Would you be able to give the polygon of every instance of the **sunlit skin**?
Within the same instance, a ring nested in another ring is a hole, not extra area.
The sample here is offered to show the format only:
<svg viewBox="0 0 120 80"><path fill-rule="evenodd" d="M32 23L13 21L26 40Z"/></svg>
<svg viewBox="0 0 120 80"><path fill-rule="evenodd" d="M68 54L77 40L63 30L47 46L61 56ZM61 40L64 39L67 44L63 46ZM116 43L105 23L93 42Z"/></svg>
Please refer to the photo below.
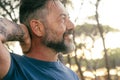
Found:
<svg viewBox="0 0 120 80"><path fill-rule="evenodd" d="M31 28L33 32L32 45L30 50L28 54L26 55L29 57L35 58L40 60L49 61L57 61L58 57L57 57L58 55L56 50L51 48L47 46L46 45L47 42L51 42L58 43L64 41L63 43L65 44L69 51L67 52L72 51L73 47L74 46L70 46L73 45L72 41L70 37L70 35L71 35L74 28L74 27L73 23L69 20L69 17L67 12L62 4L58 1L57 0L54 2L51 0L49 1L47 6L49 10L49 14L46 17L45 23L43 23L39 20L31 20L30 23Z"/></svg>
<svg viewBox="0 0 120 80"><path fill-rule="evenodd" d="M10 21L6 19L0 19L0 80L3 80L1 79L5 76L8 71L10 67L11 60L9 51L5 48L3 43L7 41L7 40L10 41L18 40L23 42L26 48L26 50L29 49L30 45L30 41L27 28L25 26L21 25L21 27L15 23Z"/></svg>
<svg viewBox="0 0 120 80"><path fill-rule="evenodd" d="M34 16L38 18L32 18L28 21L29 26L31 29L31 34L30 36L27 27L23 25L17 25L17 24L6 19L0 19L0 80L7 74L10 68L11 61L11 57L9 52L4 46L4 42L11 41L20 41L22 46L23 51L26 52L25 56L29 57L34 59L41 60L49 62L54 62L58 60L58 53L60 52L67 53L73 50L73 44L71 35L73 32L74 27L73 23L69 20L69 16L67 12L64 7L59 0L48 0L46 4L44 10L47 7L48 14L44 13L46 14L43 20L40 19L42 18L37 15L38 16ZM53 45L50 44L52 43Z"/></svg>

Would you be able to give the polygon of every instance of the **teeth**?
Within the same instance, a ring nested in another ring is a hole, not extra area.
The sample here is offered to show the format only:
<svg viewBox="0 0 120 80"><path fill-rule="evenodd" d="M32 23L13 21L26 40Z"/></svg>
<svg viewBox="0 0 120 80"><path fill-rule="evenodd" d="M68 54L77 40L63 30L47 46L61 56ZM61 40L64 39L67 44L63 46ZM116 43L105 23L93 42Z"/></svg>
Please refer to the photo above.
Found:
<svg viewBox="0 0 120 80"><path fill-rule="evenodd" d="M68 38L73 39L73 35L72 34L68 36L70 37Z"/></svg>

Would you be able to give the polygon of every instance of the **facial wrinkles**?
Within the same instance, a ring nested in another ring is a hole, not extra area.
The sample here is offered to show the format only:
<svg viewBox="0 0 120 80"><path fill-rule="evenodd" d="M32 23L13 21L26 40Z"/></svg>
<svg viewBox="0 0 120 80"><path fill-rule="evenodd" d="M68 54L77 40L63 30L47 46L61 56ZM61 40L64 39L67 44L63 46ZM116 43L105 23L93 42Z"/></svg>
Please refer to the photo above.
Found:
<svg viewBox="0 0 120 80"><path fill-rule="evenodd" d="M51 35L54 40L56 39L57 41L56 37L59 37L57 36L59 31L56 31L58 30L54 27L58 27L59 29L58 25L59 26L57 22L56 24L56 20L58 19L56 19L58 14L59 13L56 13L57 15L55 15L55 9L56 10L58 10L59 6L58 7L57 3L58 5L57 0L56 1L52 0L48 2L48 6L49 14L47 16L47 22L45 23L46 25L46 32L49 36L46 35L48 38L49 41L51 39ZM54 30L55 29L57 30Z"/></svg>
<svg viewBox="0 0 120 80"><path fill-rule="evenodd" d="M45 26L45 34L46 32L45 37L46 41L49 41L54 40L56 43L55 39L56 41L55 37L56 39L56 32L54 31L50 28L49 27L46 23Z"/></svg>
<svg viewBox="0 0 120 80"><path fill-rule="evenodd" d="M58 24L58 20L56 23L56 20L60 18L57 17L61 14L65 14L65 16L67 16L64 7L62 7L62 5L57 1L59 0L53 1L55 0L50 0L47 6L48 6L49 13L46 18L47 18L46 22L44 22L45 29L45 33L46 33L44 38L43 40L44 44L58 52L67 52L67 50L71 50L71 46L70 48L71 43L68 40L70 39L64 39L69 37L66 36L72 33L73 32L65 29L63 29L63 27L66 28L66 25L69 26L66 24L62 25L59 23ZM58 35L59 34L61 35Z"/></svg>
<svg viewBox="0 0 120 80"><path fill-rule="evenodd" d="M57 5L56 1L58 1L58 0L54 1L56 0L51 0L50 1L48 5L48 9L51 10L52 10L53 6L55 9L57 6Z"/></svg>
<svg viewBox="0 0 120 80"><path fill-rule="evenodd" d="M49 12L51 12L55 10L56 10L56 12L62 11L63 12L66 14L67 13L68 14L65 10L63 5L62 4L59 0L50 0L48 3L48 8ZM59 5L59 6L58 7L58 5Z"/></svg>
<svg viewBox="0 0 120 80"><path fill-rule="evenodd" d="M70 20L69 21L69 17L67 11L64 9L62 4L60 5L61 4L56 2L59 0L53 1L55 0L51 1L50 8L49 6L50 10L54 10L52 9L57 10L62 12L58 12L58 13L60 16L57 16L56 21L58 18L58 21L60 19L61 20L61 16L62 16L64 16L66 18L65 21L64 25L57 25L60 27L57 27L61 29L63 26L65 33L63 34L72 34L73 29L66 28L69 27L74 26ZM58 3L59 5L60 6L57 5ZM56 11L56 12L57 12L58 11ZM65 30L66 30L66 31L65 32ZM56 31L56 33L57 33L57 32ZM54 34L55 34L55 33L54 32ZM59 21L59 22L60 22L60 21Z"/></svg>

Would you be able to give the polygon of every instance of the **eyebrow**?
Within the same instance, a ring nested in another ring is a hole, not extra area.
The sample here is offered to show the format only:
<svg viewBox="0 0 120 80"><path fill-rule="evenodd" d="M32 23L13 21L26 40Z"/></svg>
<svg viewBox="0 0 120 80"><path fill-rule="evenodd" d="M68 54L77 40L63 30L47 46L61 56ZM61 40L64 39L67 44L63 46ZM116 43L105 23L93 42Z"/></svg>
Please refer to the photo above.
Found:
<svg viewBox="0 0 120 80"><path fill-rule="evenodd" d="M67 14L65 13L61 13L59 16L59 17L64 16L70 18L68 12Z"/></svg>

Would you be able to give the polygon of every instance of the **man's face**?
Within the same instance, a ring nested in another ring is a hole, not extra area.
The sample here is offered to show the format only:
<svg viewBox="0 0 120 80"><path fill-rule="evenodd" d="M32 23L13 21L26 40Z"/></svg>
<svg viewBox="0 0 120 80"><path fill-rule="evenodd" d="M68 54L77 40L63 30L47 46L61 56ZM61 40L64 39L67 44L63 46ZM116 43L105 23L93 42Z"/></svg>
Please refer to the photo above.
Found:
<svg viewBox="0 0 120 80"><path fill-rule="evenodd" d="M43 41L46 46L53 49L58 52L61 52L66 53L70 52L74 50L74 46L72 36L73 31L74 27L73 23L69 20L68 14L65 9L63 5L58 1L57 0L55 1L51 1L53 0L49 1L48 5L49 13L47 16L46 22L44 23L45 29L45 35Z"/></svg>

